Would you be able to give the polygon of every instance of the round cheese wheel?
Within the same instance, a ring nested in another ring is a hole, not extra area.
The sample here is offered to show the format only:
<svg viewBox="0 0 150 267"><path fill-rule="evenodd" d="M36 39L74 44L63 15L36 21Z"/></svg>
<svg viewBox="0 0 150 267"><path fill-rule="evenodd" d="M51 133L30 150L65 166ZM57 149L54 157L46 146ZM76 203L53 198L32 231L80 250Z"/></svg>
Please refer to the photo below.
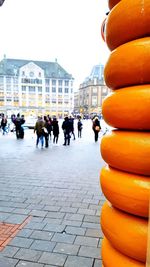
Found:
<svg viewBox="0 0 150 267"><path fill-rule="evenodd" d="M106 238L104 238L102 242L102 257L103 263L105 267L114 267L112 266L121 267L145 267L145 264L141 262L134 260L129 257L128 257L116 250Z"/></svg>
<svg viewBox="0 0 150 267"><path fill-rule="evenodd" d="M121 211L113 207L110 203L106 202L103 206L102 208L101 217L101 227L104 234L109 241L115 249L127 256L138 261L144 262L145 264L146 260L147 245L148 227L148 220L135 216L129 214Z"/></svg>
<svg viewBox="0 0 150 267"><path fill-rule="evenodd" d="M137 0L135 1L131 0L125 1L127 0L122 0L109 14L106 25L106 31L105 35L106 42L110 50L113 50L119 46L130 41L148 36L150 36L150 1L148 0Z"/></svg>
<svg viewBox="0 0 150 267"><path fill-rule="evenodd" d="M134 215L136 215L144 217L148 217L149 209L150 184L150 177L146 177L125 172L119 171L115 169L108 166L106 166L102 168L100 176L100 182L102 190L106 198L110 201L112 205L121 210L125 211Z"/></svg>
<svg viewBox="0 0 150 267"><path fill-rule="evenodd" d="M102 106L102 112L105 122L115 128L123 129L140 130L150 130L150 85L141 85L139 86L134 86L116 90L109 94L104 100Z"/></svg>
<svg viewBox="0 0 150 267"><path fill-rule="evenodd" d="M125 131L113 130L113 131L107 134L102 138L101 143L101 153L102 157L108 165L115 168L120 170L129 172L143 175L150 176L150 132Z"/></svg>
<svg viewBox="0 0 150 267"><path fill-rule="evenodd" d="M110 10L122 0L108 0L108 5Z"/></svg>
<svg viewBox="0 0 150 267"><path fill-rule="evenodd" d="M111 53L105 66L104 70L104 74L106 85L110 88L114 89L118 89L123 87L137 85L146 84L150 84L150 37L146 37L144 38L135 40L124 44L118 47L114 50Z"/></svg>

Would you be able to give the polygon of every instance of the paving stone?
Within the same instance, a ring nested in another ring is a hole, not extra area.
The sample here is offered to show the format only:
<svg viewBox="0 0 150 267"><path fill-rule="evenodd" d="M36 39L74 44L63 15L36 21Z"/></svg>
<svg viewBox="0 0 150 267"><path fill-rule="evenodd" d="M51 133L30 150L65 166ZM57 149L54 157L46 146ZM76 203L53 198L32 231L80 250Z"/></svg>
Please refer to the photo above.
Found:
<svg viewBox="0 0 150 267"><path fill-rule="evenodd" d="M76 203L72 203L72 207L81 208L88 208L89 205L87 203L77 202Z"/></svg>
<svg viewBox="0 0 150 267"><path fill-rule="evenodd" d="M84 218L84 222L98 223L100 224L100 217L98 216L87 216L87 214Z"/></svg>
<svg viewBox="0 0 150 267"><path fill-rule="evenodd" d="M45 227L46 223L42 222L33 222L35 221L31 222L33 221L30 222L24 226L24 228L36 230L41 230Z"/></svg>
<svg viewBox="0 0 150 267"><path fill-rule="evenodd" d="M33 231L34 230L27 229L24 229L20 230L17 234L17 236L24 237L28 237L26 238L30 237Z"/></svg>
<svg viewBox="0 0 150 267"><path fill-rule="evenodd" d="M68 220L63 220L62 223L64 225L68 225L73 226L77 227L75 226L80 227L82 223L81 221L76 221L70 220L72 221Z"/></svg>
<svg viewBox="0 0 150 267"><path fill-rule="evenodd" d="M79 227L77 227L67 226L65 230L65 231L67 234L78 235L85 235L86 229Z"/></svg>
<svg viewBox="0 0 150 267"><path fill-rule="evenodd" d="M68 256L68 257L64 266L65 267L78 267L76 266L83 267L92 267L93 265L93 259L86 258L77 256Z"/></svg>
<svg viewBox="0 0 150 267"><path fill-rule="evenodd" d="M12 257L16 254L19 249L19 248L11 246L6 246L2 252L1 253L3 256L8 257Z"/></svg>
<svg viewBox="0 0 150 267"><path fill-rule="evenodd" d="M37 230L33 231L33 233L31 234L31 238L34 239L38 239L41 240L39 239L44 240L51 240L51 239L54 234L53 232L42 231Z"/></svg>
<svg viewBox="0 0 150 267"><path fill-rule="evenodd" d="M64 254L52 253L44 252L39 260L40 264L41 263L49 264L50 263L57 266L64 266L64 264L66 260L67 256L63 255Z"/></svg>
<svg viewBox="0 0 150 267"><path fill-rule="evenodd" d="M6 220L10 217L10 213L0 212L0 221L8 221Z"/></svg>
<svg viewBox="0 0 150 267"><path fill-rule="evenodd" d="M79 246L77 245L68 244L64 243L57 243L57 244L53 251L54 252L65 254L70 255L77 255L77 254L79 250Z"/></svg>
<svg viewBox="0 0 150 267"><path fill-rule="evenodd" d="M66 214L65 218L63 219L68 220L81 221L83 221L84 215L80 214Z"/></svg>
<svg viewBox="0 0 150 267"><path fill-rule="evenodd" d="M29 261L38 262L39 258L41 257L42 253L43 252L29 249L22 249L24 248L21 249L16 253L14 257L18 259Z"/></svg>
<svg viewBox="0 0 150 267"><path fill-rule="evenodd" d="M76 213L78 209L79 208L67 207L62 207L60 211L60 212L69 213Z"/></svg>
<svg viewBox="0 0 150 267"><path fill-rule="evenodd" d="M61 224L62 223L62 219L58 219L50 218L46 217L45 219L44 217L43 223L45 223L48 224L46 223L53 224Z"/></svg>
<svg viewBox="0 0 150 267"><path fill-rule="evenodd" d="M74 244L81 245L90 246L95 247L99 246L98 245L99 238L95 238L82 236L77 236L75 240Z"/></svg>
<svg viewBox="0 0 150 267"><path fill-rule="evenodd" d="M75 239L75 235L70 235L63 233L55 233L52 239L50 240L52 241L59 242L68 243L72 244L73 243Z"/></svg>
<svg viewBox="0 0 150 267"><path fill-rule="evenodd" d="M43 209L43 210L48 211L55 212L59 211L61 207L59 206L57 206L45 205Z"/></svg>
<svg viewBox="0 0 150 267"><path fill-rule="evenodd" d="M43 264L30 262L28 261L29 262L25 261L21 261L15 266L18 267L44 267L44 265Z"/></svg>
<svg viewBox="0 0 150 267"><path fill-rule="evenodd" d="M46 211L36 210L32 210L30 213L30 215L38 217L45 217L46 216L48 212Z"/></svg>
<svg viewBox="0 0 150 267"><path fill-rule="evenodd" d="M90 215L95 215L95 210L87 209L79 208L78 211L79 214Z"/></svg>
<svg viewBox="0 0 150 267"><path fill-rule="evenodd" d="M96 259L94 263L94 267L102 267L102 262L103 261L99 260Z"/></svg>
<svg viewBox="0 0 150 267"><path fill-rule="evenodd" d="M80 256L88 257L93 258L98 258L99 260L100 256L100 249L98 248L86 246L81 246L78 254Z"/></svg>
<svg viewBox="0 0 150 267"><path fill-rule="evenodd" d="M46 216L47 217L52 218L56 218L60 219L64 218L65 214L66 213L60 212L48 212Z"/></svg>
<svg viewBox="0 0 150 267"><path fill-rule="evenodd" d="M5 257L0 257L0 267L15 267L18 261L18 260Z"/></svg>
<svg viewBox="0 0 150 267"><path fill-rule="evenodd" d="M31 211L32 210L26 209L16 208L11 212L17 214L28 215Z"/></svg>
<svg viewBox="0 0 150 267"><path fill-rule="evenodd" d="M15 237L9 244L12 246L20 247L25 248L29 248L33 242L33 240L28 238L19 237Z"/></svg>
<svg viewBox="0 0 150 267"><path fill-rule="evenodd" d="M67 225L59 225L51 224L47 224L44 228L43 230L47 231L56 232L60 233L63 232L66 226Z"/></svg>
<svg viewBox="0 0 150 267"><path fill-rule="evenodd" d="M83 222L82 225L83 228L87 228L96 229L100 229L100 222L99 224L95 223Z"/></svg>
<svg viewBox="0 0 150 267"><path fill-rule="evenodd" d="M52 251L56 244L57 243L43 240L35 240L31 246L30 249L42 251L52 252Z"/></svg>
<svg viewBox="0 0 150 267"><path fill-rule="evenodd" d="M100 237L98 238L102 237L102 233L100 229L87 229L85 236L94 237Z"/></svg>
<svg viewBox="0 0 150 267"><path fill-rule="evenodd" d="M5 221L5 222L15 224L20 224L24 222L27 217L28 216L23 215L13 214L9 216Z"/></svg>

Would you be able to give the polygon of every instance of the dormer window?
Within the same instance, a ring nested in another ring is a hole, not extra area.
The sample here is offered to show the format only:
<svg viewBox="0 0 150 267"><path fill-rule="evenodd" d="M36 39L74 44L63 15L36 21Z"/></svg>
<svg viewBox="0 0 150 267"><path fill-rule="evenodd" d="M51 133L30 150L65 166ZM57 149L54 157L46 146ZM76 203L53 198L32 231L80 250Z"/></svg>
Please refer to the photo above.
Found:
<svg viewBox="0 0 150 267"><path fill-rule="evenodd" d="M29 74L30 77L33 77L34 76L34 72L31 71Z"/></svg>
<svg viewBox="0 0 150 267"><path fill-rule="evenodd" d="M39 72L39 77L41 77L41 72Z"/></svg>

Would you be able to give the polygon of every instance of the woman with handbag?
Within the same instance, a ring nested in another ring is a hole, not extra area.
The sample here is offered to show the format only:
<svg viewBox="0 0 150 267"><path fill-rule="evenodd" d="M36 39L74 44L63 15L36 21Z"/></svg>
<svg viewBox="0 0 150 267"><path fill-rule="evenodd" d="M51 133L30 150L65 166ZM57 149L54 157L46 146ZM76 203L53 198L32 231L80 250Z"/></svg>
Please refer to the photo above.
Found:
<svg viewBox="0 0 150 267"><path fill-rule="evenodd" d="M98 135L101 129L100 125L100 121L99 121L98 117L95 117L93 120L93 124L92 128L94 132L94 137L96 143L98 140Z"/></svg>

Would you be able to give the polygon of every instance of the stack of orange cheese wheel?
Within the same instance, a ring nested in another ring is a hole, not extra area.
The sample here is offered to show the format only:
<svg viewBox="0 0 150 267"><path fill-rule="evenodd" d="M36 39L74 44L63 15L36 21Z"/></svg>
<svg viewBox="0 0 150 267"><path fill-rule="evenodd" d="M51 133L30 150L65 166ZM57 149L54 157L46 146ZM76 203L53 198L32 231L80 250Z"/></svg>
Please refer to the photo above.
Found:
<svg viewBox="0 0 150 267"><path fill-rule="evenodd" d="M105 40L107 45L111 52L104 70L104 75L106 84L112 91L105 99L102 106L102 112L105 122L115 129L103 137L101 143L101 153L102 157L107 164L101 171L100 178L100 183L104 194L107 200L102 208L101 217L101 226L104 236L102 244L102 255L103 267L142 267L146 266L148 234L149 201L150 199L150 0L108 0L108 4L110 11L105 26Z"/></svg>

